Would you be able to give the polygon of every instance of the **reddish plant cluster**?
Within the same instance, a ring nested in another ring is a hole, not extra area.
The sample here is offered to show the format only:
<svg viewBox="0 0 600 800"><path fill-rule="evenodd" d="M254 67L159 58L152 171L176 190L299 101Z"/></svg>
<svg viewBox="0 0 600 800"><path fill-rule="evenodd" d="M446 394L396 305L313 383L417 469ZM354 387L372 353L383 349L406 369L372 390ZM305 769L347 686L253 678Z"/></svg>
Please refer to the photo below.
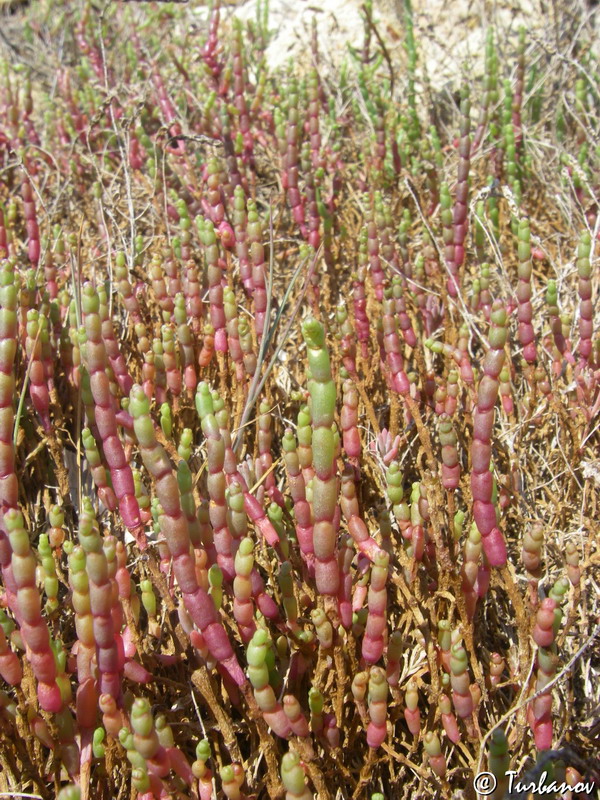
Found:
<svg viewBox="0 0 600 800"><path fill-rule="evenodd" d="M212 2L200 49L189 9L172 4L84 6L39 0L11 22L41 47L61 39L59 73L4 66L0 92L0 790L42 797L195 798L325 798L386 798L410 791L448 799L486 767L504 788L511 764L549 758L546 771L572 788L594 770L581 726L584 705L570 701L559 724L554 694L571 668L577 696L595 634L593 518L599 495L600 340L596 307L599 179L597 61L580 43L575 112L565 103L555 110L538 71L559 65L569 86L572 59L530 47L523 28L506 63L500 65L493 30L486 36L484 80L460 87L458 108L438 97L431 129L420 81L418 41L409 0L404 3L405 76L390 56L371 2L364 4L364 46L335 74L324 68L314 27L308 69L269 70L267 5L259 4L256 22L227 24ZM539 164L540 140L557 152L554 164ZM550 759L567 726L572 746ZM409 82L406 97L398 100L399 77Z"/></svg>

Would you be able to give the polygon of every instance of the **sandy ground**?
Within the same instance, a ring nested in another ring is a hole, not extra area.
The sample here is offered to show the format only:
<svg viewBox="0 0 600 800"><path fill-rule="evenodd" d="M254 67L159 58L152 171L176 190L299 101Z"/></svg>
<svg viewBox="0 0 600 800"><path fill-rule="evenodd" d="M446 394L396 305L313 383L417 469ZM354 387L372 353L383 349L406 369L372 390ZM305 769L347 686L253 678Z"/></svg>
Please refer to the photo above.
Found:
<svg viewBox="0 0 600 800"><path fill-rule="evenodd" d="M514 46L519 25L525 24L532 32L548 24L548 17L542 13L540 0L516 0L512 2L490 2L486 0L413 0L415 31L419 45L420 70L425 68L434 89L441 89L462 74L481 74L483 69L483 47L487 26L494 25L499 32L498 47ZM365 34L360 0L270 0L270 27L274 34L266 54L272 67L282 66L290 59L297 59L306 53L313 19L316 19L320 50L325 61L338 66L348 55L347 45L360 48ZM403 0L375 0L375 19L392 56L404 62ZM234 11L242 19L255 18L257 0L248 0Z"/></svg>

